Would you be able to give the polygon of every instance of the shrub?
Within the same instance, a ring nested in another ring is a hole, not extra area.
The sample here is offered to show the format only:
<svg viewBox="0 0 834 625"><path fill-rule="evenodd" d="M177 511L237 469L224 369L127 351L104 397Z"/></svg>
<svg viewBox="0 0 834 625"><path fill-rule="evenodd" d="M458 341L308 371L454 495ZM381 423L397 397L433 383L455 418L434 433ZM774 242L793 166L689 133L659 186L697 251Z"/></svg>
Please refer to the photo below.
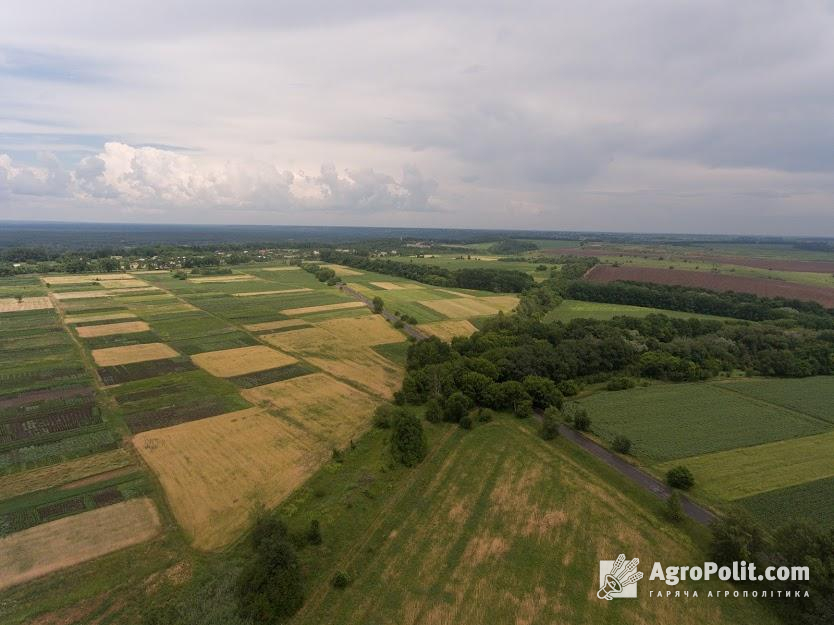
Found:
<svg viewBox="0 0 834 625"><path fill-rule="evenodd" d="M694 477L690 470L684 466L678 466L669 470L666 474L666 480L669 486L683 490L689 490L694 484Z"/></svg>
<svg viewBox="0 0 834 625"><path fill-rule="evenodd" d="M564 404L562 411L566 422L573 424L577 416L587 416L587 410L580 404L574 401Z"/></svg>
<svg viewBox="0 0 834 625"><path fill-rule="evenodd" d="M634 388L635 384L634 380L630 378L626 377L614 377L607 383L606 388L609 391L614 391L625 390L629 389Z"/></svg>
<svg viewBox="0 0 834 625"><path fill-rule="evenodd" d="M546 409L543 415L540 430L541 437L545 440L551 440L557 437L559 433L559 423L561 420L561 413L556 407L552 406Z"/></svg>
<svg viewBox="0 0 834 625"><path fill-rule="evenodd" d="M577 414L573 418L573 425L576 430L583 432L589 431L591 427L591 420L587 414L587 411L583 411Z"/></svg>
<svg viewBox="0 0 834 625"><path fill-rule="evenodd" d="M428 421L434 423L440 422L443 418L443 409L439 400L435 398L431 398L425 405L425 416Z"/></svg>
<svg viewBox="0 0 834 625"><path fill-rule="evenodd" d="M494 416L492 410L485 408L480 408L477 414L477 418L479 422L489 422L493 420Z"/></svg>
<svg viewBox="0 0 834 625"><path fill-rule="evenodd" d="M394 327L398 329L403 328L405 324L404 323L402 319L396 319L398 320L394 323Z"/></svg>
<svg viewBox="0 0 834 625"><path fill-rule="evenodd" d="M518 418L527 418L533 416L533 404L531 400L523 400L516 403L514 410L514 415Z"/></svg>
<svg viewBox="0 0 834 625"><path fill-rule="evenodd" d="M332 587L341 589L347 587L352 581L349 574L343 570L338 570L333 576L331 580Z"/></svg>
<svg viewBox="0 0 834 625"><path fill-rule="evenodd" d="M373 312L378 314L382 312L384 308L384 302L381 297L375 296L372 302L373 308Z"/></svg>
<svg viewBox="0 0 834 625"><path fill-rule="evenodd" d="M573 380L565 380L558 384L557 388L563 396L567 397L571 397L577 395L580 389L578 383Z"/></svg>
<svg viewBox="0 0 834 625"><path fill-rule="evenodd" d="M666 505L666 514L670 521L677 523L683 520L684 514L680 496L678 491L673 491L667 500Z"/></svg>
<svg viewBox="0 0 834 625"><path fill-rule="evenodd" d="M466 415L470 408L470 399L463 393L459 391L450 395L446 400L443 411L444 420L451 422L459 422L462 417Z"/></svg>
<svg viewBox="0 0 834 625"><path fill-rule="evenodd" d="M462 417L458 423L462 429L471 430L473 427L473 421L471 417L467 414Z"/></svg>
<svg viewBox="0 0 834 625"><path fill-rule="evenodd" d="M562 396L555 383L551 379L539 376L531 375L525 377L522 383L525 390L530 397L535 408L543 409L548 406L553 405L561 408L562 402Z"/></svg>
<svg viewBox="0 0 834 625"><path fill-rule="evenodd" d="M373 422L375 427L383 429L387 429L390 428L393 422L399 415L403 413L403 408L388 404L382 404L376 408L374 415Z"/></svg>
<svg viewBox="0 0 834 625"><path fill-rule="evenodd" d="M320 522L316 519L312 520L308 529L306 533L306 539L309 544L314 545L318 545L322 543L322 536L320 528Z"/></svg>
<svg viewBox="0 0 834 625"><path fill-rule="evenodd" d="M611 444L612 449L616 452L623 454L629 454L631 447L631 443L630 439L621 435L617 435L613 440Z"/></svg>
<svg viewBox="0 0 834 625"><path fill-rule="evenodd" d="M393 421L390 443L393 459L407 467L413 467L425 458L427 451L427 443L422 423L414 416L404 412Z"/></svg>

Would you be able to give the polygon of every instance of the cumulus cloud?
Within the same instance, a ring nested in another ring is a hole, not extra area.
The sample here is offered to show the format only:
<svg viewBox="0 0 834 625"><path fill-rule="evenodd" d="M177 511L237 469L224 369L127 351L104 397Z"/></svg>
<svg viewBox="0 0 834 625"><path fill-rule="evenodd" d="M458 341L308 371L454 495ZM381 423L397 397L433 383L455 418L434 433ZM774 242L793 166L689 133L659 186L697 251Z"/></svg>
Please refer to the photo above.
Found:
<svg viewBox="0 0 834 625"><path fill-rule="evenodd" d="M68 195L76 198L109 201L129 208L138 207L163 211L185 206L211 208L218 207L265 210L315 209L335 211L372 212L433 210L433 196L438 187L436 181L424 177L415 165L405 165L401 180L370 168L338 172L334 164L323 164L319 175L311 176L280 168L270 162L230 160L219 161L152 147L138 147L110 141L100 153L82 158L75 167L65 170L53 155L43 154L39 166L16 165L8 155L0 155L0 194L41 196Z"/></svg>

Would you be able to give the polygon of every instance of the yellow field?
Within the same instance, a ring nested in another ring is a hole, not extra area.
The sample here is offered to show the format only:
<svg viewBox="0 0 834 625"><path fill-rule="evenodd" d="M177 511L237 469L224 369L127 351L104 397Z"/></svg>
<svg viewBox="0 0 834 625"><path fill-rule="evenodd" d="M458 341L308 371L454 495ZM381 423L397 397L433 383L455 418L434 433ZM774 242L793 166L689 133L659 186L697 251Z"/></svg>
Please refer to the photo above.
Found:
<svg viewBox="0 0 834 625"><path fill-rule="evenodd" d="M109 279L107 280L102 280L98 283L103 287L109 289L130 289L151 286L146 282L139 279L129 279L115 280Z"/></svg>
<svg viewBox="0 0 834 625"><path fill-rule="evenodd" d="M285 320L281 320L269 322L245 325L243 327L247 330L254 332L280 329L299 326L305 326L309 323L302 319L289 319Z"/></svg>
<svg viewBox="0 0 834 625"><path fill-rule="evenodd" d="M150 331L150 327L145 321L129 321L131 322L116 323L77 327L76 331L80 337L85 338L107 336L143 332Z"/></svg>
<svg viewBox="0 0 834 625"><path fill-rule="evenodd" d="M379 288L386 290L398 290L421 289L426 288L423 286L418 284L406 283L382 282L370 282L370 284Z"/></svg>
<svg viewBox="0 0 834 625"><path fill-rule="evenodd" d="M263 345L200 353L192 356L192 361L207 372L218 377L233 377L280 367L295 363L297 359Z"/></svg>
<svg viewBox="0 0 834 625"><path fill-rule="evenodd" d="M123 449L115 449L49 466L41 467L9 475L0 476L0 500L24 494L58 486L131 465L132 461L128 452Z"/></svg>
<svg viewBox="0 0 834 625"><path fill-rule="evenodd" d="M231 295L238 297L248 297L268 295L283 294L297 293L304 292L309 292L313 290L309 288L296 288L292 289L288 289L267 291L251 292L235 293Z"/></svg>
<svg viewBox="0 0 834 625"><path fill-rule="evenodd" d="M131 363L170 358L178 356L177 352L167 345L162 343L150 343L146 344L131 345L91 350L92 355L97 365L104 366L122 365Z"/></svg>
<svg viewBox="0 0 834 625"><path fill-rule="evenodd" d="M102 289L100 290L74 291L59 293L54 293L53 295L56 299L61 300L86 299L93 298L104 298L110 296L110 292L106 290Z"/></svg>
<svg viewBox="0 0 834 625"><path fill-rule="evenodd" d="M231 275L212 276L198 277L190 277L187 279L191 282L200 284L205 283L221 283L243 281L259 281L260 279L247 274L233 274Z"/></svg>
<svg viewBox="0 0 834 625"><path fill-rule="evenodd" d="M148 540L158 533L161 524L158 513L151 499L141 498L126 501L36 526L0 539L0 589L24 582Z"/></svg>
<svg viewBox="0 0 834 625"><path fill-rule="evenodd" d="M416 325L417 328L427 334L434 336L446 341L451 341L452 338L459 336L467 337L475 333L477 329L469 320L451 320L449 321L442 321Z"/></svg>
<svg viewBox="0 0 834 625"><path fill-rule="evenodd" d="M81 315L66 316L64 320L66 324L73 324L77 323L116 320L136 318L136 315L132 313L107 313L105 314Z"/></svg>
<svg viewBox="0 0 834 625"><path fill-rule="evenodd" d="M299 315L338 310L356 308L367 307L364 303L357 301L349 301L333 304L287 309L281 311L281 313L288 315Z"/></svg>
<svg viewBox="0 0 834 625"><path fill-rule="evenodd" d="M131 280L135 279L132 275L124 273L120 274L84 274L65 276L42 276L41 279L44 283L55 285L81 284L105 280L113 281L118 280Z"/></svg>
<svg viewBox="0 0 834 625"><path fill-rule="evenodd" d="M397 330L380 315L374 315L366 317L333 319L316 323L316 326L329 332L339 339L346 341L355 346L371 346L402 342L406 340L404 335Z"/></svg>
<svg viewBox="0 0 834 625"><path fill-rule="evenodd" d="M363 275L363 272L343 266L336 264L323 264L320 266L327 268L332 269L338 277Z"/></svg>
<svg viewBox="0 0 834 625"><path fill-rule="evenodd" d="M343 446L370 427L372 414L379 400L323 373L316 373L241 391L242 395L249 401L276 412L289 422L302 429L326 449Z"/></svg>
<svg viewBox="0 0 834 625"><path fill-rule="evenodd" d="M419 303L451 319L465 319L480 316L494 315L501 311L508 312L518 305L518 298L514 296L491 296L489 297L467 297L421 301Z"/></svg>
<svg viewBox="0 0 834 625"><path fill-rule="evenodd" d="M234 541L250 524L252 511L259 505L274 507L300 485L327 459L331 450L299 426L270 415L257 407L143 433L134 438L135 447L159 477L172 511L197 548L207 550L220 548Z"/></svg>
<svg viewBox="0 0 834 625"><path fill-rule="evenodd" d="M395 391L399 389L403 376L403 369L372 350L368 348L351 348L343 344L332 350L330 354L319 356L306 356L307 361L335 377L347 380L367 390L372 393L388 400L392 399Z"/></svg>
<svg viewBox="0 0 834 625"><path fill-rule="evenodd" d="M53 304L49 297L24 297L20 302L15 298L0 298L0 313L37 310L53 308Z"/></svg>

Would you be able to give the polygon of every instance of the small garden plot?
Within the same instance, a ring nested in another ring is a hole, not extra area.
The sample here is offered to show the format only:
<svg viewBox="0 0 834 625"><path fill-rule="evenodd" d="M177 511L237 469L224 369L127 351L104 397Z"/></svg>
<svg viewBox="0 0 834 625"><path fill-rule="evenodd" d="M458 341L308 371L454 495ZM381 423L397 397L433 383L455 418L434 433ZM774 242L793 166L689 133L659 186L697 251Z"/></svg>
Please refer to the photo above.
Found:
<svg viewBox="0 0 834 625"><path fill-rule="evenodd" d="M78 324L95 323L105 321L111 321L136 318L135 314L127 312L114 312L114 313L79 315L68 316L63 320L68 324Z"/></svg>
<svg viewBox="0 0 834 625"><path fill-rule="evenodd" d="M252 522L251 511L260 504L270 508L278 504L305 481L330 456L330 449L298 426L256 408L216 416L196 423L188 423L135 436L134 446L158 476L175 517L187 533L195 547L205 550L222 548L237 539Z"/></svg>
<svg viewBox="0 0 834 625"><path fill-rule="evenodd" d="M226 378L244 375L260 371L282 367L297 362L297 359L260 344L255 346L197 354L192 356L194 363L213 375Z"/></svg>
<svg viewBox="0 0 834 625"><path fill-rule="evenodd" d="M103 367L121 365L154 360L173 358L179 355L175 350L163 343L150 343L144 344L105 348L92 350L92 355L97 365Z"/></svg>
<svg viewBox="0 0 834 625"><path fill-rule="evenodd" d="M101 423L99 410L90 399L82 403L62 409L32 414L24 410L19 410L17 414L0 418L0 446L11 444L17 445L27 443L33 440L41 439L50 435L79 429L96 424Z"/></svg>
<svg viewBox="0 0 834 625"><path fill-rule="evenodd" d="M188 358L182 357L144 362L98 368L97 372L104 386L108 386L177 373L196 370L196 366Z"/></svg>
<svg viewBox="0 0 834 625"><path fill-rule="evenodd" d="M229 332L217 332L182 340L174 340L170 342L174 347L183 353L190 355L196 354L258 345L258 341L247 333L239 330L234 330Z"/></svg>
<svg viewBox="0 0 834 625"><path fill-rule="evenodd" d="M420 324L415 327L426 334L437 337L445 341L451 341L452 338L460 336L465 337L471 336L478 330L469 320L451 320L449 321L441 321L424 324Z"/></svg>
<svg viewBox="0 0 834 625"><path fill-rule="evenodd" d="M240 388L252 388L290 379L319 371L314 367L304 362L297 362L297 363L278 368L266 370L245 375L229 378L230 381Z"/></svg>
<svg viewBox="0 0 834 625"><path fill-rule="evenodd" d="M136 280L132 275L124 274L83 274L63 276L43 276L41 279L49 285L83 284L105 280L111 281Z"/></svg>
<svg viewBox="0 0 834 625"><path fill-rule="evenodd" d="M432 300L421 300L419 303L451 319L465 319L479 316L494 315L501 311L507 312L512 310L518 303L518 298L511 296L496 296L494 297L482 297L478 298L468 297Z"/></svg>
<svg viewBox="0 0 834 625"><path fill-rule="evenodd" d="M193 283L197 284L212 283L223 283L243 281L256 281L260 279L248 274L232 274L230 275L198 277L189 277L188 280Z"/></svg>
<svg viewBox="0 0 834 625"><path fill-rule="evenodd" d="M160 518L151 499L139 498L39 525L0 539L0 589L7 588L150 539L160 531Z"/></svg>
<svg viewBox="0 0 834 625"><path fill-rule="evenodd" d="M262 323L245 325L244 328L249 331L254 332L263 332L279 330L287 330L300 327L308 327L309 325L304 319L283 319L281 320L273 321Z"/></svg>
<svg viewBox="0 0 834 625"><path fill-rule="evenodd" d="M403 290L420 289L424 289L425 287L419 284L409 283L380 282L369 282L369 284L383 290Z"/></svg>
<svg viewBox="0 0 834 625"><path fill-rule="evenodd" d="M347 276L354 276L363 275L363 272L351 268L336 264L322 264L319 266L326 268L332 269L336 276L342 277Z"/></svg>
<svg viewBox="0 0 834 625"><path fill-rule="evenodd" d="M102 427L73 436L67 436L54 441L50 441L16 448L5 451L0 450L0 473L12 472L46 465L94 453L117 448L118 442L112 432Z"/></svg>
<svg viewBox="0 0 834 625"><path fill-rule="evenodd" d="M24 297L19 300L16 298L4 298L0 299L0 313L10 313L37 310L49 309L53 308L53 303L49 297Z"/></svg>
<svg viewBox="0 0 834 625"><path fill-rule="evenodd" d="M285 295L294 293L309 292L313 291L313 289L303 287L305 288L298 288L278 290L235 293L231 294L235 297L251 297L269 295Z"/></svg>
<svg viewBox="0 0 834 625"><path fill-rule="evenodd" d="M146 287L150 287L151 285L143 280L135 279L126 279L122 280L102 280L98 283L105 289L133 289Z"/></svg>
<svg viewBox="0 0 834 625"><path fill-rule="evenodd" d="M85 339L85 346L91 350L96 350L120 346L131 346L141 344L147 344L160 342L160 338L154 332L142 332L122 334L113 334L89 338Z"/></svg>
<svg viewBox="0 0 834 625"><path fill-rule="evenodd" d="M282 314L291 315L301 315L338 310L368 307L363 302L355 301L347 301L338 303L314 306L287 309L280 311Z"/></svg>
<svg viewBox="0 0 834 625"><path fill-rule="evenodd" d="M110 323L95 325L81 326L76 328L77 334L83 338L108 336L112 335L136 333L150 331L150 327L145 321L129 321L131 322Z"/></svg>

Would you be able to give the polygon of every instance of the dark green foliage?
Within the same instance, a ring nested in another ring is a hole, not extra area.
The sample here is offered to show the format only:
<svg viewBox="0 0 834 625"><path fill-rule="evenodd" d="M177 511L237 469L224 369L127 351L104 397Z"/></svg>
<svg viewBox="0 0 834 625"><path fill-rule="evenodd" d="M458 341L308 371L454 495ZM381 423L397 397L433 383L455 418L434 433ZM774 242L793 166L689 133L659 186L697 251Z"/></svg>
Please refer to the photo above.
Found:
<svg viewBox="0 0 834 625"><path fill-rule="evenodd" d="M378 296L375 296L372 301L373 307L373 312L377 314L381 313L384 308L384 302L382 298Z"/></svg>
<svg viewBox="0 0 834 625"><path fill-rule="evenodd" d="M580 389L579 385L576 381L572 380L566 380L559 383L557 388L564 397L571 397L577 395Z"/></svg>
<svg viewBox="0 0 834 625"><path fill-rule="evenodd" d="M540 376L530 375L524 378L522 382L524 389L531 399L534 407L538 409L543 409L549 406L555 406L560 409L562 405L562 395L558 389L556 383L550 379Z"/></svg>
<svg viewBox="0 0 834 625"><path fill-rule="evenodd" d="M514 413L515 417L520 418L530 418L533 414L533 404L531 400L524 400L517 402L514 408Z"/></svg>
<svg viewBox="0 0 834 625"><path fill-rule="evenodd" d="M395 461L408 467L412 467L418 464L425 458L427 451L427 442L422 423L413 415L403 412L393 421L390 442L392 456Z"/></svg>
<svg viewBox="0 0 834 625"><path fill-rule="evenodd" d="M443 408L439 400L435 398L431 398L425 405L425 416L428 421L434 423L442 421L443 417Z"/></svg>
<svg viewBox="0 0 834 625"><path fill-rule="evenodd" d="M577 417L582 418L587 416L587 409L582 405L574 401L565 403L562 409L565 421L573 425Z"/></svg>
<svg viewBox="0 0 834 625"><path fill-rule="evenodd" d="M488 408L480 408L477 413L477 420L484 423L492 421L494 417L492 410Z"/></svg>
<svg viewBox="0 0 834 625"><path fill-rule="evenodd" d="M445 400L443 410L443 417L445 421L452 422L458 422L467 414L471 407L471 401L463 392L455 392Z"/></svg>
<svg viewBox="0 0 834 625"><path fill-rule="evenodd" d="M613 391L626 390L634 387L635 383L633 379L628 377L621 376L613 378L608 382L606 386L606 390Z"/></svg>
<svg viewBox="0 0 834 625"><path fill-rule="evenodd" d="M546 409L543 414L540 429L540 435L545 440L551 440L557 437L559 433L559 425L562 416L559 410L555 407L551 406Z"/></svg>
<svg viewBox="0 0 834 625"><path fill-rule="evenodd" d="M489 253L506 255L509 254L518 254L538 249L538 245L532 242L512 239L505 239L489 247L488 249Z"/></svg>
<svg viewBox="0 0 834 625"><path fill-rule="evenodd" d="M469 430L473 429L473 420L467 413L459 420L458 424L462 429Z"/></svg>
<svg viewBox="0 0 834 625"><path fill-rule="evenodd" d="M622 454L629 454L632 444L630 439L626 436L618 435L613 439L611 444L611 448L615 451Z"/></svg>
<svg viewBox="0 0 834 625"><path fill-rule="evenodd" d="M388 404L381 404L375 411L373 421L375 427L386 429L390 428L395 420L404 414L404 409L401 407Z"/></svg>
<svg viewBox="0 0 834 625"><path fill-rule="evenodd" d="M590 431L591 427L591 420L586 411L581 411L573 415L573 427L578 431L583 432Z"/></svg>
<svg viewBox="0 0 834 625"><path fill-rule="evenodd" d="M689 490L694 484L694 477L689 469L684 466L677 466L666 472L666 481L671 487L683 490Z"/></svg>
<svg viewBox="0 0 834 625"><path fill-rule="evenodd" d="M677 523L681 522L685 517L680 496L679 491L673 491L666 502L666 514L670 521Z"/></svg>
<svg viewBox="0 0 834 625"><path fill-rule="evenodd" d="M312 520L308 529L305 536L308 543L312 545L318 545L322 543L322 536L320 526L320 522L316 519Z"/></svg>
<svg viewBox="0 0 834 625"><path fill-rule="evenodd" d="M452 352L449 344L436 337L431 337L428 339L416 342L410 345L408 350L406 362L408 369L419 369L432 364L438 364L443 363L449 360Z"/></svg>
<svg viewBox="0 0 834 625"><path fill-rule="evenodd" d="M737 511L731 511L730 513L714 522L711 527L712 533L712 540L710 550L712 559L720 565L730 565L735 561L745 560L749 562L754 561L756 554L760 553L765 545L765 536L763 531L747 514Z"/></svg>
<svg viewBox="0 0 834 625"><path fill-rule="evenodd" d="M254 554L252 559L244 566L237 581L237 592L239 609L242 615L258 623L272 623L285 621L298 611L305 600L300 565L286 527L283 523L271 516L261 516L256 522L251 537L251 544Z"/></svg>
<svg viewBox="0 0 834 625"><path fill-rule="evenodd" d="M340 570L335 573L331 579L331 584L334 588L341 589L346 588L352 581L350 576L345 570Z"/></svg>

